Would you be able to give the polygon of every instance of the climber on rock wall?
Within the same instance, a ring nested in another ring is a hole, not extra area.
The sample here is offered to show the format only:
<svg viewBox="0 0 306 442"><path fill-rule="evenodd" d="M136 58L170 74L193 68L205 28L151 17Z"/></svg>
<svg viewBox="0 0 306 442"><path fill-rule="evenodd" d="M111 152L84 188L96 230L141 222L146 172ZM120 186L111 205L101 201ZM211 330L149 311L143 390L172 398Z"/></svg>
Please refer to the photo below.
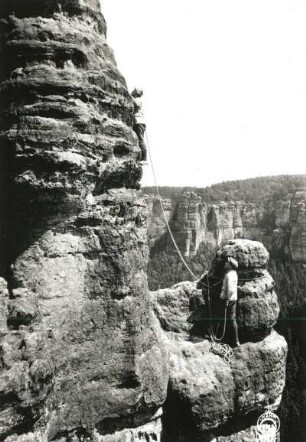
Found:
<svg viewBox="0 0 306 442"><path fill-rule="evenodd" d="M139 142L139 146L141 150L141 154L140 161L145 162L147 161L147 149L146 145L144 141L144 137L146 126L144 116L142 98L143 92L141 89L135 88L131 94L134 99L134 112L135 121L133 129L136 133L138 137Z"/></svg>
<svg viewBox="0 0 306 442"><path fill-rule="evenodd" d="M224 301L227 312L227 317L228 323L231 327L233 334L234 338L235 346L239 346L240 344L238 336L238 328L236 318L237 295L238 275L237 276L238 262L234 258L228 257L224 267L225 272L226 272L223 280L222 291L221 289L220 299Z"/></svg>

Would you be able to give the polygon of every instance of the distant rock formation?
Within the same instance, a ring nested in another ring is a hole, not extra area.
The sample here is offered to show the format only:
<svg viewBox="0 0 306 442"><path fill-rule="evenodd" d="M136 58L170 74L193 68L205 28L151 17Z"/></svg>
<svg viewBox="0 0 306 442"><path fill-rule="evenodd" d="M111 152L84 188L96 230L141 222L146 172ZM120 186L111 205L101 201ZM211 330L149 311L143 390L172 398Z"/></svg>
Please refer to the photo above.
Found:
<svg viewBox="0 0 306 442"><path fill-rule="evenodd" d="M179 205L178 205L176 213L175 223L173 223L173 230L178 244L185 256L191 256L195 255L200 243L205 239L206 221L206 207L202 205L201 197L192 192L191 193L183 195Z"/></svg>
<svg viewBox="0 0 306 442"><path fill-rule="evenodd" d="M298 261L306 262L306 187L301 189L297 190L293 198L290 212L289 221L291 227L290 244L290 250L293 260Z"/></svg>
<svg viewBox="0 0 306 442"><path fill-rule="evenodd" d="M164 347L168 349L170 360L170 380L167 401L165 405L164 432L164 442L213 441L255 441L255 426L257 418L267 401L276 409L279 405L285 383L285 373L287 345L284 339L273 330L273 325L276 321L279 313L279 307L272 279L266 269L268 261L268 253L260 243L251 241L237 240L231 242L219 251L210 273L211 292L212 302L218 302L221 287L215 285L217 274L217 259L232 255L239 263L239 274L244 275L239 282L238 301L238 315L239 331L243 344L239 347L233 349L233 355L229 364L213 352L210 341L199 337L198 332L202 332L210 324L209 307L203 304L203 298L193 283L187 282L180 283L171 288L159 290L151 294L155 312L163 331ZM250 276L252 272L260 272L262 276ZM244 280L247 272L249 276L248 281Z"/></svg>
<svg viewBox="0 0 306 442"><path fill-rule="evenodd" d="M195 256L201 244L215 247L224 244L229 240L237 238L245 238L262 241L269 250L280 249L285 253L291 253L292 260L306 262L306 191L302 189L295 194L291 200L272 202L267 204L263 202L259 205L242 201L228 202L221 201L217 204L206 204L194 191L183 194L178 204L173 204L170 199L162 199L167 208L167 217L178 245L183 254L187 257ZM150 227L148 233L150 247L164 235L163 248L169 250L172 246L167 237L166 227L161 217L155 215L159 210L160 203L157 197L150 196L149 210L154 204L155 209L151 213Z"/></svg>
<svg viewBox="0 0 306 442"><path fill-rule="evenodd" d="M148 239L149 247L152 247L155 241L163 236L167 231L166 223L165 218L169 223L173 214L174 205L170 199L164 198L162 199L164 212L163 211L158 198L154 197L156 196L145 195L145 198L148 209Z"/></svg>

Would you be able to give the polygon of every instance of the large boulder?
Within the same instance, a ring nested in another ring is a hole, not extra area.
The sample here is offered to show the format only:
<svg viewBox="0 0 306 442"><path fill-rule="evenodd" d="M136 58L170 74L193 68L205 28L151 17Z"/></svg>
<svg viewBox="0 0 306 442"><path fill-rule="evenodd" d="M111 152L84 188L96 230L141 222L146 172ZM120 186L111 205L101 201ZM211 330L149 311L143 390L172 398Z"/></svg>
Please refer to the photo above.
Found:
<svg viewBox="0 0 306 442"><path fill-rule="evenodd" d="M229 364L211 351L212 347L209 341L195 343L179 341L169 341L171 367L170 374L170 384L167 402L165 406L165 421L166 441L178 440L182 442L199 441L212 441L212 435L225 435L230 427L240 421L240 430L244 429L248 422L241 419L246 415L252 415L254 423L268 401L274 409L279 406L283 389L285 384L285 378L287 346L285 340L274 331L269 336L259 343L249 343L235 349Z"/></svg>
<svg viewBox="0 0 306 442"><path fill-rule="evenodd" d="M244 281L240 281L238 288L238 299L237 318L239 327L241 334L245 336L245 339L254 340L259 340L268 335L271 329L277 322L280 310L278 299L275 289L275 284L272 277L267 271L263 271L262 276Z"/></svg>
<svg viewBox="0 0 306 442"><path fill-rule="evenodd" d="M235 258L238 262L240 270L259 269L266 269L268 264L269 256L268 252L261 242L244 239L234 239L236 240L231 240L225 245L217 252L216 260L223 260L227 257L231 257Z"/></svg>
<svg viewBox="0 0 306 442"><path fill-rule="evenodd" d="M185 282L179 283L172 287L151 292L153 310L159 321L162 327L166 331L170 331L178 334L178 335L187 337L189 336L194 323L193 315L199 316L199 312L204 306L204 301L201 292L196 287L195 283L187 281Z"/></svg>

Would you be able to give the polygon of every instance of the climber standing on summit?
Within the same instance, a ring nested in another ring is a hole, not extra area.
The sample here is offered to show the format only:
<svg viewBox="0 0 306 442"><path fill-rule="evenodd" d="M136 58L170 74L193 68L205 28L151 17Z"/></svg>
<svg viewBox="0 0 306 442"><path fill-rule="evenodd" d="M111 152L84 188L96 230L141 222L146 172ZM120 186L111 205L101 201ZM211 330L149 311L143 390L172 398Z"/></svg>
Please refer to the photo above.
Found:
<svg viewBox="0 0 306 442"><path fill-rule="evenodd" d="M238 267L238 263L233 257L228 257L224 267L225 273L221 292L220 297L224 302L227 310L227 316L228 322L231 326L235 341L235 345L239 346L240 344L238 336L238 328L236 318L237 295L238 279L237 271Z"/></svg>
<svg viewBox="0 0 306 442"><path fill-rule="evenodd" d="M143 92L141 89L135 88L131 94L134 99L134 112L135 122L133 128L137 135L138 136L139 146L141 150L141 154L140 161L145 163L147 160L147 149L146 145L144 141L144 137L146 126L144 116L142 98Z"/></svg>

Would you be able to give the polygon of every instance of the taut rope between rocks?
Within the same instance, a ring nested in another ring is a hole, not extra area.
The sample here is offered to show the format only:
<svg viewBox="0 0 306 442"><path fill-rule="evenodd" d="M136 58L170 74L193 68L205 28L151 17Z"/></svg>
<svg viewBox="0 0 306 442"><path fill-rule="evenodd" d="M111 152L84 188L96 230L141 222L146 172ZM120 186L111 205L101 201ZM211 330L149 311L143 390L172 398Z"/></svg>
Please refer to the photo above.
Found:
<svg viewBox="0 0 306 442"><path fill-rule="evenodd" d="M145 135L146 137L147 147L149 155L151 167L154 179L155 186L159 200L166 225L168 231L171 239L178 254L183 264L195 281L199 279L192 271L186 262L179 249L176 242L171 230L170 226L167 220L159 189L159 185L158 185L151 154L148 136L146 131Z"/></svg>
<svg viewBox="0 0 306 442"><path fill-rule="evenodd" d="M213 331L212 324L212 314L211 310L210 299L208 295L209 301L209 309L211 325L211 331L210 335L211 339L211 351L219 356L223 359L225 363L229 364L231 360L233 354L232 350L229 345L219 342L224 338L226 327L226 322L227 310L225 307L225 317L223 333L221 338L217 338ZM161 207L163 215L169 234L177 252L182 262L188 271L195 281L199 279L192 271L186 262L181 253L178 247L168 222L166 216L160 193L154 168L152 159L148 137L146 132L146 137L147 147L149 155L151 167L154 179L155 186Z"/></svg>
<svg viewBox="0 0 306 442"><path fill-rule="evenodd" d="M217 330L215 334L213 328L212 314L211 305L210 292L209 277L207 273L207 293L209 309L210 321L211 325L210 328L211 340L214 342L222 341L224 338L226 330L227 316L227 306L225 306L224 313L224 323L222 336L219 339L217 336Z"/></svg>
<svg viewBox="0 0 306 442"><path fill-rule="evenodd" d="M155 171L152 159L149 140L146 129L145 134L150 161L151 168L153 174L154 182L164 219L168 232L176 250L183 264L195 281L196 281L200 278L195 275L186 262L179 249L176 242L171 230L170 226L167 220L159 188ZM238 280L244 282L248 282L257 279L262 279L267 275L262 275L264 276L260 276L248 279L238 278ZM211 276L212 278L221 280L224 278L220 278Z"/></svg>

